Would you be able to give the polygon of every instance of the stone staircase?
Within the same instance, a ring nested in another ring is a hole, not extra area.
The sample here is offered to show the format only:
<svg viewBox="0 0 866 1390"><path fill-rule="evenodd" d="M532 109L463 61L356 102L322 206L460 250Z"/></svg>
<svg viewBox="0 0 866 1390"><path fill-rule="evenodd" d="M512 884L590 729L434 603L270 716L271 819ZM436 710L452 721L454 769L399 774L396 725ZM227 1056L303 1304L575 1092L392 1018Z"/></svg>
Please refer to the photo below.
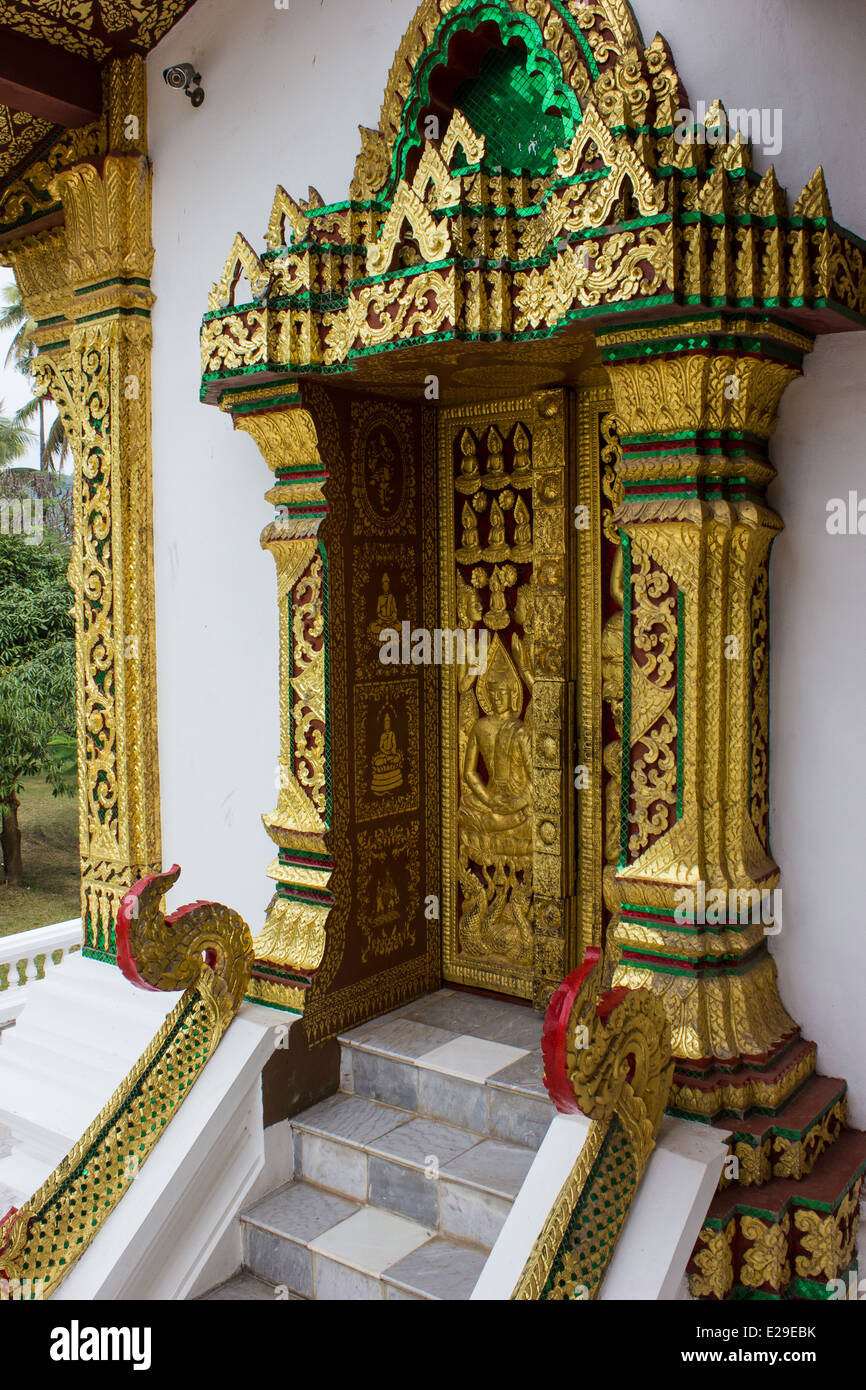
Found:
<svg viewBox="0 0 866 1390"><path fill-rule="evenodd" d="M204 1297L211 1300L287 1297L314 1299L467 1300L555 1112L542 1085L541 1018L526 1007L444 990L342 1035L342 1087L336 1095L296 1116L292 1123L295 1179L242 1214L244 1271Z"/></svg>

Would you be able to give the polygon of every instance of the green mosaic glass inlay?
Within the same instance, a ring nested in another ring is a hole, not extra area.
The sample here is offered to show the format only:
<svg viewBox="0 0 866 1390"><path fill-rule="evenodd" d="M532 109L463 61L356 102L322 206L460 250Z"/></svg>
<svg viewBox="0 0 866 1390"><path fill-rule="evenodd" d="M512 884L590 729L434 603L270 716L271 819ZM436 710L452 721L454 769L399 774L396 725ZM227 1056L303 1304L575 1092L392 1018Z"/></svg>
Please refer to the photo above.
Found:
<svg viewBox="0 0 866 1390"><path fill-rule="evenodd" d="M528 72L520 54L512 49L493 49L485 56L478 76L463 83L456 94L455 106L463 112L474 130L485 136L487 144L486 165L514 171L521 170L540 175L551 173L556 163L556 149L566 147L575 135L575 125L571 114L551 107L550 79L542 71Z"/></svg>

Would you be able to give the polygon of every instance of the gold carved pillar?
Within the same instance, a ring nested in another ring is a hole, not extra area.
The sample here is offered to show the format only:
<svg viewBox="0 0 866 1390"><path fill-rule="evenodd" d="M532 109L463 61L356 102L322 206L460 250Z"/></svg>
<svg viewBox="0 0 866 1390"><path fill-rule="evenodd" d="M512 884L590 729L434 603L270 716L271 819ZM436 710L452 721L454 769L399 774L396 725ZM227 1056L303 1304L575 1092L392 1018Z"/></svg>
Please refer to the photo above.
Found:
<svg viewBox="0 0 866 1390"><path fill-rule="evenodd" d="M267 872L276 885L263 930L254 938L255 964L248 996L278 1008L299 1012L324 952L326 923L334 901L330 888L332 861L325 837L331 825L328 594L327 554L318 532L328 512L323 490L328 475L319 453L315 426L309 413L272 387L224 395L221 407L232 414L235 427L251 435L276 478L266 497L276 508L275 519L262 532L261 545L273 555L276 564L280 652L280 752L277 806L262 819L278 853Z"/></svg>
<svg viewBox="0 0 866 1390"><path fill-rule="evenodd" d="M607 623L605 693L622 728L621 784L607 793L619 797L619 860L606 870L605 896L613 916L607 951L613 984L652 989L666 1003L677 1064L670 1105L685 1113L709 1117L724 1109L776 1106L814 1070L816 1057L781 1004L766 936L774 932L771 895L779 874L771 855L768 818L768 566L771 544L783 525L765 498L774 473L767 453L783 388L799 373L812 339L769 319L754 322L717 315L638 330L599 332L599 342L612 386L622 445L622 500L614 517L622 544L622 687L610 679L610 649L621 627L617 616ZM618 761L606 760L615 781Z"/></svg>
<svg viewBox="0 0 866 1390"><path fill-rule="evenodd" d="M114 957L114 923L120 899L133 882L161 867L155 659L150 431L151 268L151 167L147 157L145 69L142 59L132 58L107 64L102 121L64 140L35 167L33 178L45 175L44 204L57 209L41 229L4 244L3 257L15 272L38 351L35 369L39 385L57 404L74 458L75 534L70 569L76 627L81 884L85 947L91 954Z"/></svg>

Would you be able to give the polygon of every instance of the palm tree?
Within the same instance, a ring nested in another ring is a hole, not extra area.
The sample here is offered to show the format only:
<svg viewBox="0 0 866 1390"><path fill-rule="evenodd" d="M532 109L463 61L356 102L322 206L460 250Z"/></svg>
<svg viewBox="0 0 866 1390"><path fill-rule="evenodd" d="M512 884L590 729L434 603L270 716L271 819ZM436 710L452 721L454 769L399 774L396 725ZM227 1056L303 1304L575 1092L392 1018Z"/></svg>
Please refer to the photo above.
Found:
<svg viewBox="0 0 866 1390"><path fill-rule="evenodd" d="M6 416L3 412L3 402L0 400L0 469L5 468L26 453L27 449L33 441L33 434L22 422L20 418L20 412L12 417Z"/></svg>
<svg viewBox="0 0 866 1390"><path fill-rule="evenodd" d="M29 333L31 323L23 306L20 290L16 283L3 288L2 301L6 307L0 313L0 333L13 331L13 337L7 352L4 365L13 366L25 376L30 376L35 352ZM15 421L22 426L27 426L34 415L38 414L39 424L39 448L40 468L44 470L51 467L55 455L59 453L58 470L62 465L66 450L65 438L58 418L49 434L49 440L45 440L44 413L44 398L40 396L30 400L16 412ZM64 439L61 448L55 433L56 428ZM28 430L28 444L33 439Z"/></svg>

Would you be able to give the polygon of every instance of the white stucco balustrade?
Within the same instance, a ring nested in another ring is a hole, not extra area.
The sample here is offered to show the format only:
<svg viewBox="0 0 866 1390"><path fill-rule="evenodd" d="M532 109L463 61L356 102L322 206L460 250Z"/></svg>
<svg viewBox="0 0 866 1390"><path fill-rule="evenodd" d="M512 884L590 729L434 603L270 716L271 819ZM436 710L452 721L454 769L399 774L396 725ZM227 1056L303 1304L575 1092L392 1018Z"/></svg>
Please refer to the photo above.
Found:
<svg viewBox="0 0 866 1390"><path fill-rule="evenodd" d="M14 1020L24 1006L29 993L29 986L41 980L69 954L82 948L82 925L80 917L0 938L0 1028Z"/></svg>

